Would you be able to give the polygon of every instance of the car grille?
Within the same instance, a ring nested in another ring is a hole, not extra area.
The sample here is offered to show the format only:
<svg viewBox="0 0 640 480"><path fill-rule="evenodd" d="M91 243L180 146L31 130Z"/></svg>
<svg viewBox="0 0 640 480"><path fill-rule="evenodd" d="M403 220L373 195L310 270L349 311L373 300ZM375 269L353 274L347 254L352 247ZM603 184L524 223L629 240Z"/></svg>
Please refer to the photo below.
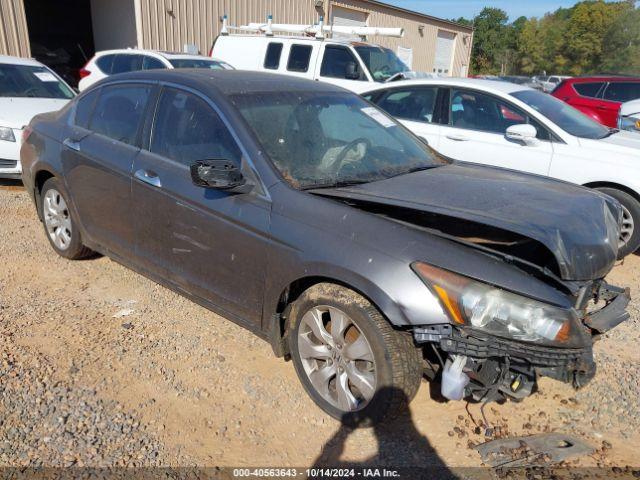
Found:
<svg viewBox="0 0 640 480"><path fill-rule="evenodd" d="M0 168L15 168L17 165L17 160L13 160L5 159L0 158Z"/></svg>

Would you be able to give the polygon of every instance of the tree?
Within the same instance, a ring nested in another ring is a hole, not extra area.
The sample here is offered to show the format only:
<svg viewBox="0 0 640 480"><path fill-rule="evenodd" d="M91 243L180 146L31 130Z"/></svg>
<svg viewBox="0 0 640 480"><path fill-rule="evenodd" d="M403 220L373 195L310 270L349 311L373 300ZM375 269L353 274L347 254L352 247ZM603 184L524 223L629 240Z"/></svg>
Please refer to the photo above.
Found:
<svg viewBox="0 0 640 480"><path fill-rule="evenodd" d="M640 74L640 9L635 9L626 14L620 16L611 26L605 37L604 42L610 52L603 61L603 71L612 72L634 74Z"/></svg>

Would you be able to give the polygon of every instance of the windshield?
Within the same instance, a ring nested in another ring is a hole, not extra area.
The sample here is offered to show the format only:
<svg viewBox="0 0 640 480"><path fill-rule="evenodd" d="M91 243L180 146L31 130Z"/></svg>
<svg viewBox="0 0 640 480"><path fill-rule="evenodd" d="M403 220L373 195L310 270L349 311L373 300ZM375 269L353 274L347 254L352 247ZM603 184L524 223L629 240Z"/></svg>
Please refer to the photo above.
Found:
<svg viewBox="0 0 640 480"><path fill-rule="evenodd" d="M23 65L5 64L0 64L0 97L25 97L40 98L63 99L70 99L75 96L74 92L67 86L55 75L51 71L44 67Z"/></svg>
<svg viewBox="0 0 640 480"><path fill-rule="evenodd" d="M359 97L351 93L278 92L235 95L232 100L258 138L264 149L284 178L293 186L300 189L377 181L414 171L442 165L446 162L433 154L428 147L388 116Z"/></svg>
<svg viewBox="0 0 640 480"><path fill-rule="evenodd" d="M592 139L599 139L607 137L611 132L608 128L604 126L567 104L556 98L542 92L531 90L526 90L510 94L525 103L550 120L563 130L570 134L581 138Z"/></svg>
<svg viewBox="0 0 640 480"><path fill-rule="evenodd" d="M374 80L378 82L383 82L387 80L398 73L410 71L408 67L402 62L392 50L386 48L374 46L356 46L355 49L371 74Z"/></svg>
<svg viewBox="0 0 640 480"><path fill-rule="evenodd" d="M169 61L175 69L182 68L200 68L216 70L225 70L234 69L230 65L224 62L214 60L198 59L171 59Z"/></svg>

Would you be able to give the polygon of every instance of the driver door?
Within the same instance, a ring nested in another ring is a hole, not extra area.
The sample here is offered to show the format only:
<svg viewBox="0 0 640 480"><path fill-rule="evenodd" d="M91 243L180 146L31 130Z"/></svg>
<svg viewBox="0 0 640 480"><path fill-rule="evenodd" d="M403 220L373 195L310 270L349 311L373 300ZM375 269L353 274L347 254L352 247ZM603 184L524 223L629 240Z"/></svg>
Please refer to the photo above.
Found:
<svg viewBox="0 0 640 480"><path fill-rule="evenodd" d="M437 150L444 155L456 160L477 163L527 172L542 175L548 175L553 154L553 147L550 134L545 128L514 106L494 96L473 90L459 89L452 89L450 98L448 123L442 126L440 142ZM510 125L531 123L538 131L538 140L535 145L527 145L506 138L506 130Z"/></svg>
<svg viewBox="0 0 640 480"><path fill-rule="evenodd" d="M160 95L153 123L153 132L147 146L134 161L132 193L133 214L136 233L136 254L143 267L188 293L209 302L242 320L247 319L255 326L260 325L271 205L256 187L252 193L240 194L194 185L189 167L198 160L224 159L242 166L244 156L234 138L208 100L193 93L174 88L164 87Z"/></svg>
<svg viewBox="0 0 640 480"><path fill-rule="evenodd" d="M321 59L319 70L316 75L316 79L325 82L337 85L350 90L355 91L363 89L367 84L367 78L364 67L350 49L342 45L323 44Z"/></svg>

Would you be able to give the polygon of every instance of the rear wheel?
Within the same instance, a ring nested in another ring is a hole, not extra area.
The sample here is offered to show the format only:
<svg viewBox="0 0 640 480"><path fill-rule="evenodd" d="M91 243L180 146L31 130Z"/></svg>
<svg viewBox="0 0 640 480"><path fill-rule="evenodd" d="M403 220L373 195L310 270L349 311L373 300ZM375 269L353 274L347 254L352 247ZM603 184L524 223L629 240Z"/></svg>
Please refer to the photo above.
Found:
<svg viewBox="0 0 640 480"><path fill-rule="evenodd" d="M618 248L618 259L621 259L627 255L636 251L640 246L640 202L627 193L613 188L604 187L596 189L618 200L622 206L623 210L623 219Z"/></svg>
<svg viewBox="0 0 640 480"><path fill-rule="evenodd" d="M58 179L51 178L44 183L40 196L41 202L40 207L44 226L47 237L54 250L62 257L75 260L85 258L93 254L93 251L89 249L82 244L81 237L69 205L67 197Z"/></svg>
<svg viewBox="0 0 640 480"><path fill-rule="evenodd" d="M362 427L371 425L399 415L417 393L422 376L421 353L414 345L410 335L394 330L382 316L366 299L354 292L338 285L323 283L312 287L301 295L290 309L288 339L292 358L297 374L309 395L323 410L346 425Z"/></svg>

